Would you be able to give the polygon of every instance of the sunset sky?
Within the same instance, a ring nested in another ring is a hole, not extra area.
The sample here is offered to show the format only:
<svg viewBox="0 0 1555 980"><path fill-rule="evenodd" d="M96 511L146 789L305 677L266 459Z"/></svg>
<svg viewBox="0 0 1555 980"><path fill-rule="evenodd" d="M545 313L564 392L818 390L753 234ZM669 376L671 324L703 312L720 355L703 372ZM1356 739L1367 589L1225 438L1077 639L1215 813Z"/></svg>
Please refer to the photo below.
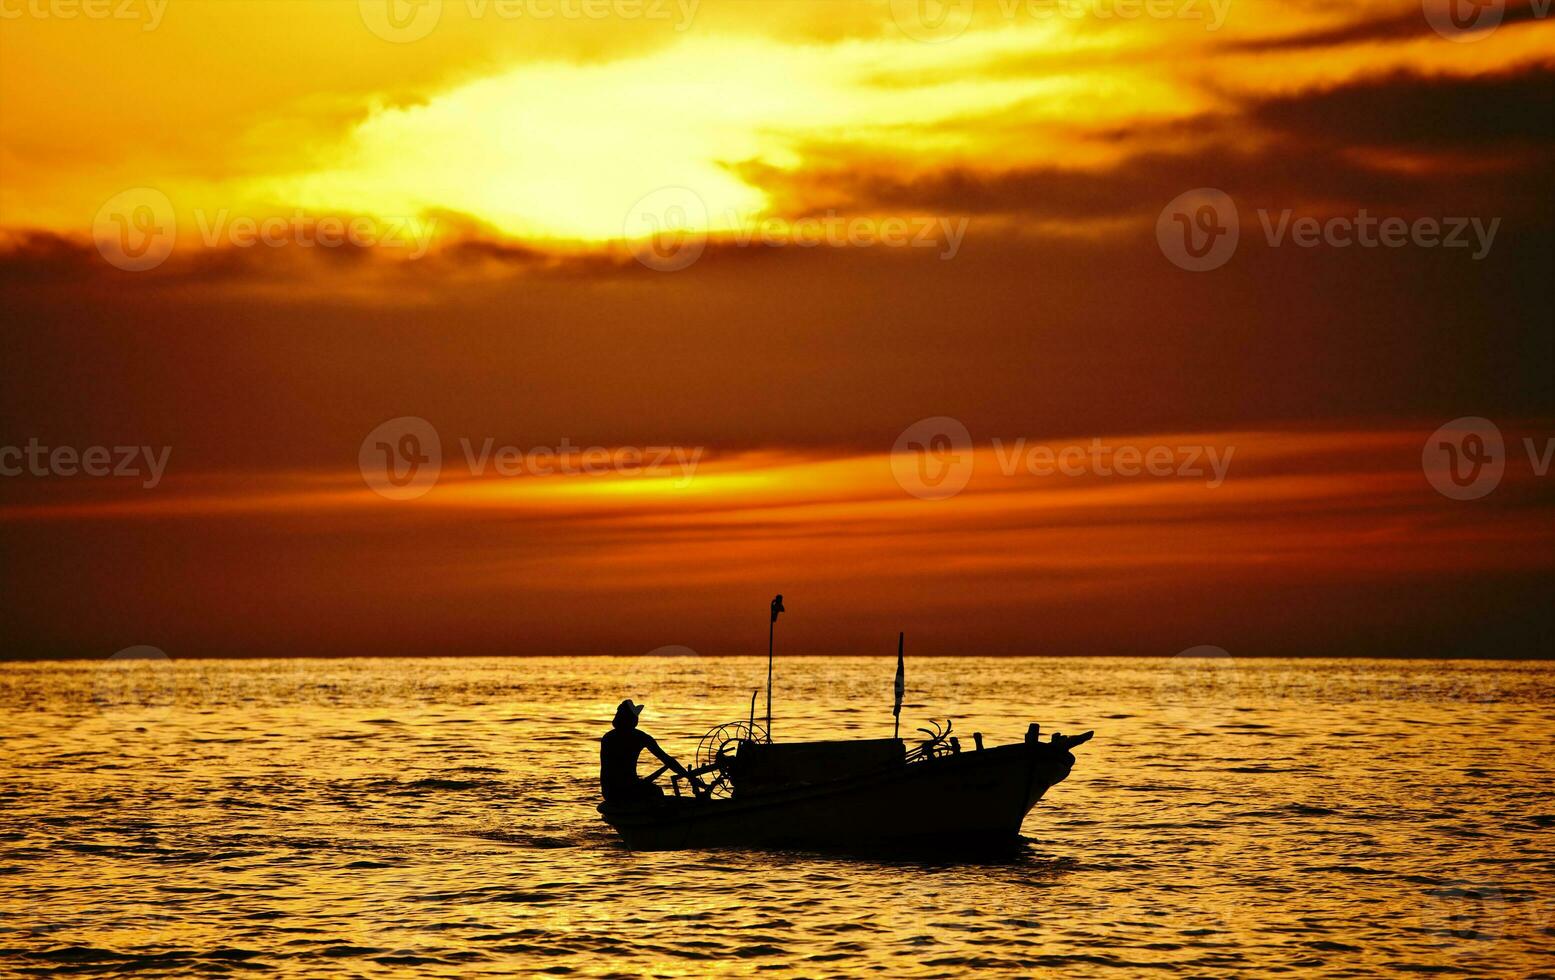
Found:
<svg viewBox="0 0 1555 980"><path fill-rule="evenodd" d="M1170 654L1208 644L1241 655L1547 656L1555 645L1555 500L1548 451L1555 432L1555 30L1546 3L1449 0L923 0L0 0L0 584L7 595L0 657L101 657L141 644L178 656L307 654L761 652L769 597L784 592L783 649L796 653L887 654L899 629L918 653ZM1500 439L1498 477L1454 497L1429 460L1462 418L1487 419ZM407 488L385 482L381 453L424 454L436 443ZM1178 229L1202 229L1229 249L1202 259ZM105 448L109 475L81 472L92 446ZM1367 220L1408 230L1366 246Z"/></svg>

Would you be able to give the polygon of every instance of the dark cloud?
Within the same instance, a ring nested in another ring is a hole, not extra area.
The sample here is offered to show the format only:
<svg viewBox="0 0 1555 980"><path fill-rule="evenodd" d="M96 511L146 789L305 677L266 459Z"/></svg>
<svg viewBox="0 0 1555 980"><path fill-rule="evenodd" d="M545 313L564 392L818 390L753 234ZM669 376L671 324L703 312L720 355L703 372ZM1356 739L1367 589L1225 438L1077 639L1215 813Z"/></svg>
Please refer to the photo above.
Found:
<svg viewBox="0 0 1555 980"><path fill-rule="evenodd" d="M1464 78L1399 73L1316 92L1306 92L1259 102L1248 108L1248 117L1257 124L1311 145L1392 147L1415 150L1464 149L1492 153L1510 148L1532 147L1547 152L1555 145L1555 69L1537 68L1518 73ZM1541 169L1548 174L1546 158Z"/></svg>
<svg viewBox="0 0 1555 980"><path fill-rule="evenodd" d="M779 211L795 216L827 207L995 215L1073 222L1153 217L1164 203L1190 187L1211 186L1263 207L1364 207L1400 212L1493 215L1524 226L1545 227L1553 220L1546 178L1555 162L1555 70L1540 69L1471 78L1397 73L1325 89L1245 102L1239 109L1175 122L1084 134L1115 145L1124 155L1114 166L1082 168L1054 164L998 173L970 167L915 174L894 160L872 158L845 144L806 147L806 165L789 171L749 164L734 167L742 178L767 190Z"/></svg>
<svg viewBox="0 0 1555 980"><path fill-rule="evenodd" d="M57 282L79 282L86 279L94 279L112 271L89 244L45 231L24 231L0 237L0 286L38 285Z"/></svg>
<svg viewBox="0 0 1555 980"><path fill-rule="evenodd" d="M363 434L388 417L419 414L448 432L520 443L687 444L729 450L759 446L888 447L906 424L928 415L955 414L977 433L1037 436L1222 427L1285 421L1549 414L1552 398L1552 238L1547 228L1503 227L1491 254L1477 263L1464 251L1271 248L1263 241L1252 209L1284 202L1244 195L1244 244L1227 267L1205 275L1187 274L1168 264L1153 239L1154 214L1176 193L1223 177L1206 168L1112 196L1084 187L1094 202L1058 195L1063 214L1130 209L1149 215L1135 230L1091 240L1024 236L1001 215L973 216L960 253L946 262L934 249L713 247L685 271L661 274L628 261L600 275L508 274L410 290L413 263L398 263L366 290L353 267L317 273L303 289L254 291L231 279L139 284L154 274L92 273L85 279L8 277L0 296L9 354L0 365L0 442L171 444L197 469L334 465L353 458ZM1032 178L1020 189L1034 199L1050 200L1054 188ZM81 256L66 252L62 267L75 270Z"/></svg>
<svg viewBox="0 0 1555 980"><path fill-rule="evenodd" d="M836 206L868 212L933 213L996 216L1074 224L1077 231L1087 222L1127 219L1150 225L1165 203L1191 187L1216 187L1249 205L1272 208L1369 209L1373 212L1497 215L1514 224L1541 228L1550 221L1551 202L1540 181L1555 158L1555 152L1543 151L1504 158L1504 165L1485 170L1484 160L1442 159L1437 167L1413 171L1392 166L1387 159L1370 159L1346 146L1311 146L1292 138L1249 153L1222 145L1198 154L1142 153L1106 171L1041 167L996 174L960 169L906 178L889 168L873 170L856 166L834 171L803 170L790 174L753 175L792 216L811 212L807 204L819 198Z"/></svg>
<svg viewBox="0 0 1555 980"><path fill-rule="evenodd" d="M1319 49L1362 43L1409 40L1418 37L1435 37L1434 31L1420 7L1412 5L1408 11L1395 15L1362 20L1330 27L1304 30L1293 33L1261 38L1234 40L1226 44L1229 51L1268 52ZM1539 15L1531 0L1512 0L1506 3L1500 26L1506 28L1537 19ZM1427 2L1445 4L1453 0L1427 0ZM1323 9L1331 9L1325 3Z"/></svg>

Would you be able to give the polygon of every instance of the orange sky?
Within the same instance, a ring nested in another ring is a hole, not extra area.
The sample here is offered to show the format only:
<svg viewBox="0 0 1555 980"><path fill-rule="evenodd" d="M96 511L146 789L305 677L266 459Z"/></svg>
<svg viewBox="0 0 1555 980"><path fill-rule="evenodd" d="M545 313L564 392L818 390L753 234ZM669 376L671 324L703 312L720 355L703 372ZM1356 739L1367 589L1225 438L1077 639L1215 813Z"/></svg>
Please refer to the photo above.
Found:
<svg viewBox="0 0 1555 980"><path fill-rule="evenodd" d="M587 0L327 2L0 0L0 313L8 325L0 404L0 448L145 446L168 453L158 480L25 470L0 477L0 527L11 628L2 656L102 656L139 643L196 654L641 651L678 643L709 653L754 651L770 593L789 596L794 652L874 652L902 627L936 652L1163 653L1211 643L1242 653L1539 655L1550 649L1555 513L1541 454L1555 419L1550 174L1555 106L1555 28L1539 3L1507 2L1474 32L1454 29L1437 0L1228 0L1017 2ZM698 459L692 472L471 476L461 439L477 446L675 448ZM1220 477L1034 474L1008 462L1020 447L1231 448ZM1383 219L1494 224L1494 237L1467 248L1276 243L1265 230L1277 217L1349 220L1361 211ZM1420 460L1434 428L1464 415L1492 419L1505 437L1506 474L1492 493L1461 502L1434 491ZM364 438L387 419L422 418L442 440L442 473L425 497L389 501L363 483ZM1157 234L1167 204L1193 188L1218 188L1236 202L1240 242L1223 268L1185 272ZM893 477L893 451L916 420L945 416L966 427L973 470L961 494L924 501Z"/></svg>

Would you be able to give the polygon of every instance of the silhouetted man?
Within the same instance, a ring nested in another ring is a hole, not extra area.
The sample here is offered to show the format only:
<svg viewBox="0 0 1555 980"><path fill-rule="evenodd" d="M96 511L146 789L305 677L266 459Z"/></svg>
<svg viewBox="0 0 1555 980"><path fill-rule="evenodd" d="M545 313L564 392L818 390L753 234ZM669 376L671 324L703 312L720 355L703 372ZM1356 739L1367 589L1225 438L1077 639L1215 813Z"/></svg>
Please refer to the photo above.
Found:
<svg viewBox="0 0 1555 980"><path fill-rule="evenodd" d="M651 736L638 729L639 716L644 707L627 698L618 707L612 723L614 728L601 738L601 762L600 779L602 792L606 802L626 805L655 802L663 798L663 791L649 780L638 778L635 767L640 753L645 748L668 767L700 788L702 784L679 763L661 748Z"/></svg>

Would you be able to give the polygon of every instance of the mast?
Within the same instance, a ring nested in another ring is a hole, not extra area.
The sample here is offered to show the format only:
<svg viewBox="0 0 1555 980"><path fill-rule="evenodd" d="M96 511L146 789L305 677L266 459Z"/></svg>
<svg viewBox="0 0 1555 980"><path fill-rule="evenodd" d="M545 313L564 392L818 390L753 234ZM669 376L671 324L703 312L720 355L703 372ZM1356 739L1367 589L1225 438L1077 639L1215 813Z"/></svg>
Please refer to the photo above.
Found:
<svg viewBox="0 0 1555 980"><path fill-rule="evenodd" d="M905 682L905 675L903 655L904 633L899 631L898 646L898 661L894 684L893 727L893 738L899 738L899 718L904 694Z"/></svg>
<svg viewBox="0 0 1555 980"><path fill-rule="evenodd" d="M772 702L773 658L775 624L780 613L784 612L782 594L777 594L771 602L770 607L769 634L769 651L767 689L767 716L766 720L767 740L771 742Z"/></svg>

